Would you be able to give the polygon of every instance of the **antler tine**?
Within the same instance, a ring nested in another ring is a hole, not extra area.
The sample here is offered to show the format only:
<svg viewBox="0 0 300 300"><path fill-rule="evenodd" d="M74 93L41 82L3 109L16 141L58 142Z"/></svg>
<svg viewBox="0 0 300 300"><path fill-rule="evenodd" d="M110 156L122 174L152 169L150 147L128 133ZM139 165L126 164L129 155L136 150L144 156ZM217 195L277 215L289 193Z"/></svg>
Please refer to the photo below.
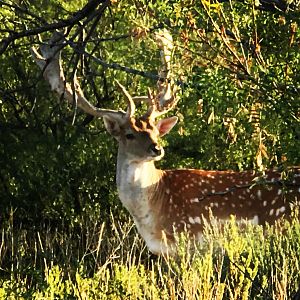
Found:
<svg viewBox="0 0 300 300"><path fill-rule="evenodd" d="M133 117L135 112L135 104L133 99L129 93L123 85L117 80L115 80L117 84L126 98L128 103L128 109L127 107L126 117L129 119Z"/></svg>
<svg viewBox="0 0 300 300"><path fill-rule="evenodd" d="M177 103L177 100L175 96L175 90L171 81L170 76L171 78L171 61L173 46L173 41L172 37L170 33L167 29L159 30L155 35L156 40L158 47L162 50L160 51L161 59L161 67L159 73L160 79L157 84L158 88L158 93L154 98L148 90L148 103L149 107L146 113L142 118L149 118L154 119L163 114L174 108Z"/></svg>
<svg viewBox="0 0 300 300"><path fill-rule="evenodd" d="M157 106L156 99L153 97L152 92L150 88L148 88L148 101L147 106L148 104L148 109L145 115L146 118L152 119L154 120L156 116L157 108Z"/></svg>
<svg viewBox="0 0 300 300"><path fill-rule="evenodd" d="M150 119L154 120L156 116L157 105L155 100L156 100L153 96L150 88L148 86L147 92L148 96L145 98L148 108L146 112L142 117L142 119L146 119L144 120Z"/></svg>
<svg viewBox="0 0 300 300"><path fill-rule="evenodd" d="M63 34L56 31L48 42L40 47L40 52L34 47L31 48L31 53L35 61L43 72L43 77L47 80L51 87L58 95L66 100L73 105L75 98L77 106L85 112L95 117L102 117L106 115L111 115L124 121L125 112L121 110L116 110L97 108L90 103L85 97L76 77L75 76L73 86L69 83L66 80L62 66L61 57L61 50L64 46L65 38Z"/></svg>
<svg viewBox="0 0 300 300"><path fill-rule="evenodd" d="M146 113L144 114L143 118L146 119L151 119L153 120L158 117L164 114L173 109L176 105L178 101L175 94L175 91L168 82L166 87L162 87L160 88L162 91L158 93L159 94L154 97L152 94L150 89L148 87L148 96L147 101L148 109Z"/></svg>

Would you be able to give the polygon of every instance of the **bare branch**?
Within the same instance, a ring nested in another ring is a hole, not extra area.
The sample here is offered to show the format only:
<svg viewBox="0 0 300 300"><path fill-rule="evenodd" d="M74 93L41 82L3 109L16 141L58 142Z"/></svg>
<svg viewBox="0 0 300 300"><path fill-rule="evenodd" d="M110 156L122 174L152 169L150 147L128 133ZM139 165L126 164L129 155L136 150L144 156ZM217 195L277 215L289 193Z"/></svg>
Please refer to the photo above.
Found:
<svg viewBox="0 0 300 300"><path fill-rule="evenodd" d="M13 9L31 17L43 24L47 24L46 20L45 20L27 9L25 9L17 5L9 3L7 3L4 1L0 0L0 5L5 6L6 6L11 9Z"/></svg>
<svg viewBox="0 0 300 300"><path fill-rule="evenodd" d="M85 7L84 7L79 11L72 17L68 19L58 22L50 24L47 24L41 27L36 28L19 32L10 33L9 37L6 38L1 41L0 54L1 56L11 43L16 40L21 38L30 36L37 35L44 32L51 31L64 28L70 26L72 26L88 16L89 14L93 13L100 3L102 3L102 11L107 8L110 2L109 0L100 1L98 0L90 0Z"/></svg>

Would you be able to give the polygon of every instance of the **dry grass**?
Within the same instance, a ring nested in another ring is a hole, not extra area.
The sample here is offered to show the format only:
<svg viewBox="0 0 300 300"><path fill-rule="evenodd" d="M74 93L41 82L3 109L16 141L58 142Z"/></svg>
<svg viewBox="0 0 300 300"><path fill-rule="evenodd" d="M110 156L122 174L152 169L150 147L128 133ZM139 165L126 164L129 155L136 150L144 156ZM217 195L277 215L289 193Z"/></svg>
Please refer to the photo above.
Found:
<svg viewBox="0 0 300 300"><path fill-rule="evenodd" d="M178 238L178 256L174 258L153 257L147 250L143 242L137 234L131 222L120 224L111 216L109 224L83 217L78 225L68 226L64 224L58 227L44 223L37 228L25 228L21 225L16 226L12 217L1 227L0 260L0 299L204 299L291 299L297 291L300 281L300 224L296 219L291 222L283 221L264 230L259 226L248 225L242 228L238 227L233 218L221 231L217 224L207 227L203 244L197 245L187 240L185 236Z"/></svg>

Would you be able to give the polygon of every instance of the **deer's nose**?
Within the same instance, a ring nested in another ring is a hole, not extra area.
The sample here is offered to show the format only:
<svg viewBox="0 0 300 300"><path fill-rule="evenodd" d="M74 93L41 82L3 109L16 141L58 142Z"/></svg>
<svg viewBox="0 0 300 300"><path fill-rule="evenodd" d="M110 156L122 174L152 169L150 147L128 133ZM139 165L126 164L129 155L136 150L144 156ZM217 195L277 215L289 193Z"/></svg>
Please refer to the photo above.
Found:
<svg viewBox="0 0 300 300"><path fill-rule="evenodd" d="M152 144L151 146L150 144L149 150L156 156L160 156L162 154L162 150L160 146L157 144Z"/></svg>

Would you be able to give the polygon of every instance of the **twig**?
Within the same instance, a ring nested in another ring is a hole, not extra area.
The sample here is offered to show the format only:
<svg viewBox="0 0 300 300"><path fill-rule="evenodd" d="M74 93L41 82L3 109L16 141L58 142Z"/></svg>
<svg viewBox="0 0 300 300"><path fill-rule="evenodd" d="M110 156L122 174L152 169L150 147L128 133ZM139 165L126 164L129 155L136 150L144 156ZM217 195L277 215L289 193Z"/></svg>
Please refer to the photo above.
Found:
<svg viewBox="0 0 300 300"><path fill-rule="evenodd" d="M103 1L97 0L90 0L86 6L79 11L72 17L68 19L58 22L50 24L47 24L41 27L36 28L27 30L20 32L10 33L9 37L6 38L1 41L2 46L0 48L0 55L2 55L11 43L16 40L20 38L36 35L44 32L56 30L75 25L77 23L95 11L99 4L100 3L104 4L101 7L103 11L109 5L110 1L108 0Z"/></svg>

